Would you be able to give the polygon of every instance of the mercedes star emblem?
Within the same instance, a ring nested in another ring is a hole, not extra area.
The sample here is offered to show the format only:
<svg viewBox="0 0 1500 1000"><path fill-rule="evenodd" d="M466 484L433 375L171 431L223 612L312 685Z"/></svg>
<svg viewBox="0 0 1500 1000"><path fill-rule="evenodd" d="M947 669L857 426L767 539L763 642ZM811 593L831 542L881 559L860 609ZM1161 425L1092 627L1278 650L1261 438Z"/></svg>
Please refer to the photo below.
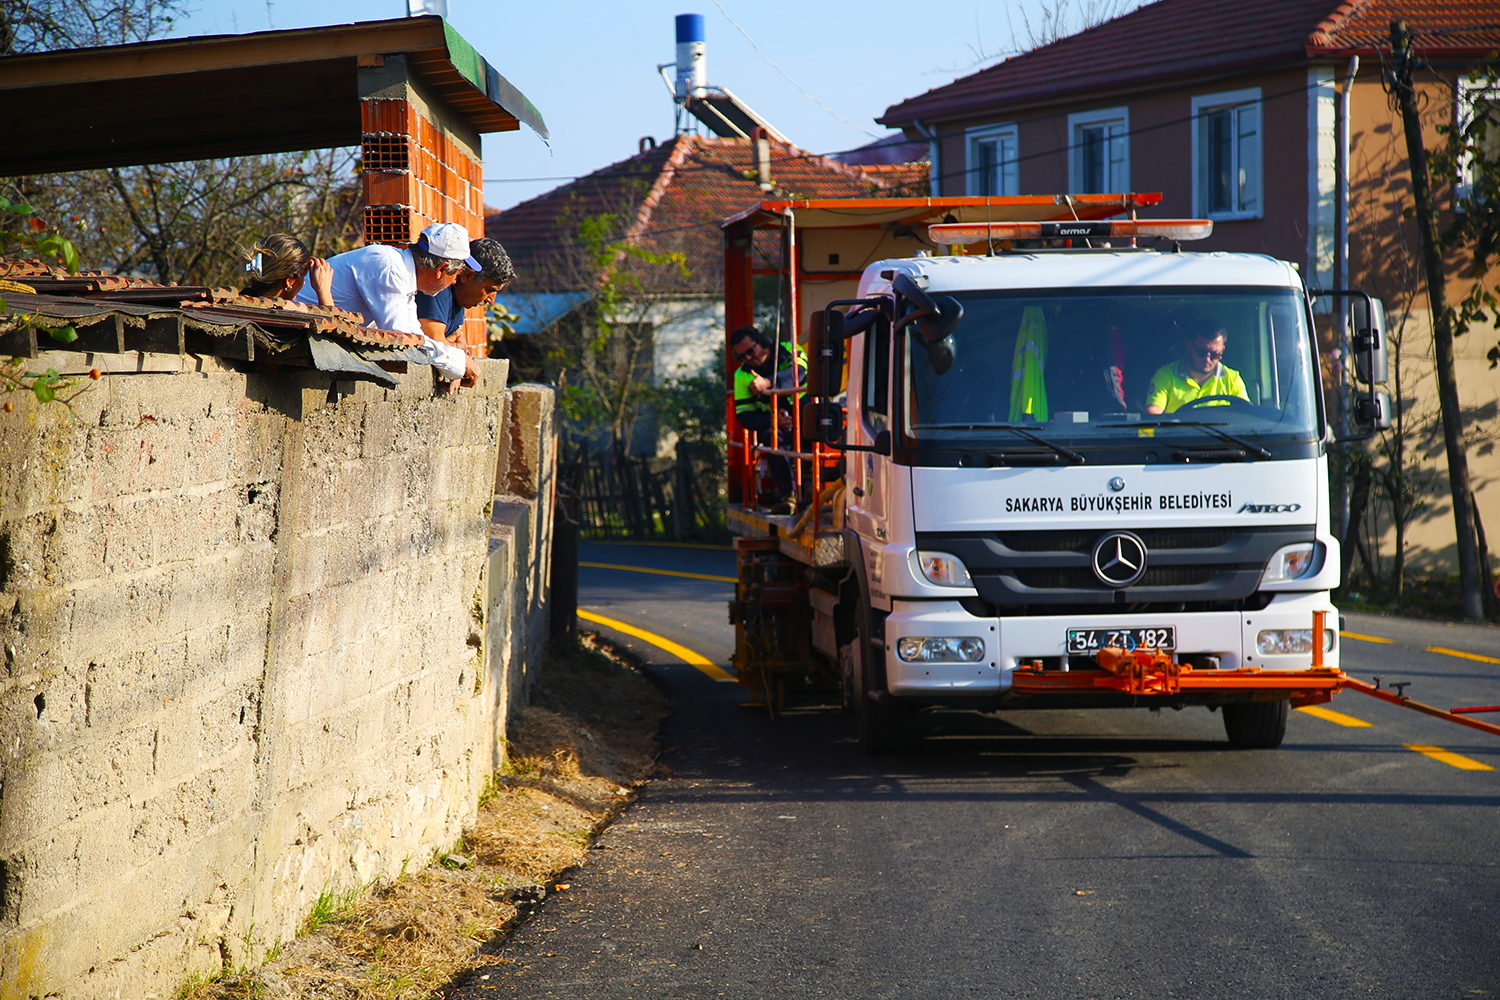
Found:
<svg viewBox="0 0 1500 1000"><path fill-rule="evenodd" d="M1121 531L1109 533L1101 538L1093 549L1092 566L1097 577L1108 586L1118 588L1127 587L1137 582L1146 571L1147 553L1144 542L1135 534Z"/></svg>
<svg viewBox="0 0 1500 1000"><path fill-rule="evenodd" d="M1108 481L1108 487L1111 491L1116 492L1123 490L1125 486L1125 480L1121 477L1114 477Z"/></svg>

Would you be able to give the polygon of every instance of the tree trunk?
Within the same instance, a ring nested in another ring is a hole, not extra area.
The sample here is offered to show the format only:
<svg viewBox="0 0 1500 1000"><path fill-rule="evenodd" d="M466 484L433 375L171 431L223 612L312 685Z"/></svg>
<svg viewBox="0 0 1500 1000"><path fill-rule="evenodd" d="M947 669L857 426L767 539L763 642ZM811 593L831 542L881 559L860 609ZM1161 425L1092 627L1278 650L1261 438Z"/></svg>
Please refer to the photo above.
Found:
<svg viewBox="0 0 1500 1000"><path fill-rule="evenodd" d="M1424 269L1433 324L1434 350L1454 516L1461 591L1461 612L1466 619L1480 619L1483 615L1478 547L1475 535L1467 459L1462 440L1462 419L1454 369L1452 317L1447 305L1445 278L1439 245L1436 210L1432 203L1428 169L1412 77L1410 33L1404 21L1393 21L1390 26L1396 91L1400 105L1408 149L1416 219L1420 233Z"/></svg>
<svg viewBox="0 0 1500 1000"><path fill-rule="evenodd" d="M1477 505L1477 496L1473 505L1473 513L1480 559L1482 586L1482 601L1485 619L1493 619L1495 615L1497 598L1500 598L1495 592L1495 582L1490 560L1490 556L1483 524Z"/></svg>
<svg viewBox="0 0 1500 1000"><path fill-rule="evenodd" d="M1368 460L1358 460L1350 490L1350 504L1347 524L1342 544L1342 585L1348 587L1357 546L1361 543L1361 534L1372 483L1371 469ZM1367 562L1366 569L1368 575L1370 569Z"/></svg>

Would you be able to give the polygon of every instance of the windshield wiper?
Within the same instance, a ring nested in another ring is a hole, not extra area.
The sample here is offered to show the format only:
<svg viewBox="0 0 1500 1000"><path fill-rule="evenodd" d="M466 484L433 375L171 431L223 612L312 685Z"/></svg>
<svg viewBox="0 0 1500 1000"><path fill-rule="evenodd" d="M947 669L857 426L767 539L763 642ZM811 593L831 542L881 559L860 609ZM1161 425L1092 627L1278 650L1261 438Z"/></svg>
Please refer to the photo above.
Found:
<svg viewBox="0 0 1500 1000"><path fill-rule="evenodd" d="M972 429L997 429L1009 431L1023 438L1048 449L1072 465L1085 464L1086 459L1084 455L1051 442L1015 424L997 424L978 427ZM1007 454L1003 453L986 456L990 466L1023 463L1028 459L1034 459L1038 456Z"/></svg>
<svg viewBox="0 0 1500 1000"><path fill-rule="evenodd" d="M1086 464L1086 456L1051 442L1015 424L1004 423L1000 424L940 424L924 426L924 430L940 429L949 430L1006 430L1046 448L1072 465ZM1035 459L1042 457L1032 454L1001 453L987 456L990 466L1009 464L1036 464ZM931 450L958 452L972 452L978 449L923 446Z"/></svg>
<svg viewBox="0 0 1500 1000"><path fill-rule="evenodd" d="M1157 427L1172 426L1191 427L1203 430L1225 442L1233 444L1262 459L1269 459L1273 457L1269 451L1239 437L1219 429L1219 425L1212 424L1201 421L1177 420L1143 420L1129 423L1099 424L1100 427Z"/></svg>

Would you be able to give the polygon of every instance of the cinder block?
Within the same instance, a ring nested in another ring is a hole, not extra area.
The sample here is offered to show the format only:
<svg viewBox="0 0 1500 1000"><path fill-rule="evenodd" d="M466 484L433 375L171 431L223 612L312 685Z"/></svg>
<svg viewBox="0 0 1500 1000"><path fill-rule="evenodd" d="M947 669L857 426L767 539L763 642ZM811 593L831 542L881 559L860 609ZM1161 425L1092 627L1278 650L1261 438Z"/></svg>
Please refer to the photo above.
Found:
<svg viewBox="0 0 1500 1000"><path fill-rule="evenodd" d="M366 205L403 205L412 203L410 191L412 186L410 174L363 172L363 180Z"/></svg>

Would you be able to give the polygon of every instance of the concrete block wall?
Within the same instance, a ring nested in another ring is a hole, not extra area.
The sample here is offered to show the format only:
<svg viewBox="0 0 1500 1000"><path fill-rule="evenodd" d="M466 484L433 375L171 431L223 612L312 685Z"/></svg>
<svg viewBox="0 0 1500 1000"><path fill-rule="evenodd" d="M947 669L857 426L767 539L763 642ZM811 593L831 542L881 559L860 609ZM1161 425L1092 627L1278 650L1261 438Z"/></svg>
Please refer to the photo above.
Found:
<svg viewBox="0 0 1500 1000"><path fill-rule="evenodd" d="M189 974L257 960L275 943L291 938L320 892L368 883L457 840L502 752L506 718L546 640L546 553L550 546L550 390L505 388L505 362L483 361L484 383L453 397L433 397L430 372L415 368L394 391L310 374L244 375L210 358L134 355L64 408L14 396L17 411L0 419L0 951L0 997L168 997ZM529 494L493 495L500 454L531 456ZM68 372L103 366L97 357L55 354L36 363Z"/></svg>

